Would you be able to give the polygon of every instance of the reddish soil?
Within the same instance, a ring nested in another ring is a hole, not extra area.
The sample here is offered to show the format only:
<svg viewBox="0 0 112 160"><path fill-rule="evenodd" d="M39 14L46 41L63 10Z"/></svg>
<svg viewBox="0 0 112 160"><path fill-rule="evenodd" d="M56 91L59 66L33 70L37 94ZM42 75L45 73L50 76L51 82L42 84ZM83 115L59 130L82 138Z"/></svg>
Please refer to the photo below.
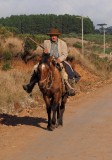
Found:
<svg viewBox="0 0 112 160"><path fill-rule="evenodd" d="M49 134L48 131L46 133L47 118L46 111L40 107L38 111L34 109L30 110L25 110L17 116L11 115L13 116L7 115L1 115L0 122L1 120L0 129L0 152L2 160L14 160L15 157L17 157L17 160L23 160L30 159L29 155L35 157L39 151L39 159L40 153L44 151L44 154L41 154L45 157L43 160L47 159L50 160L52 159L57 160L53 157L58 157L59 155L60 160L64 157L65 160L68 160L68 156L67 158L65 155L70 152L67 147L69 143L69 148L72 153L67 155L75 160L77 160L77 156L79 157L78 160L82 160L84 157L84 160L88 160L94 157L99 160L103 160L102 156L109 160L112 158L108 146L108 141L111 142L111 133L112 129L110 121L111 115L109 120L108 113L110 113L109 108L107 112L101 105L101 110L95 105L92 105L97 102L95 101L102 102L102 101L97 99L102 96L100 95L96 95L94 91L94 94L78 95L75 97L71 97L68 99L67 106L65 113L65 117L66 127L59 130L53 131L52 134ZM59 137L60 135L63 140L63 145L60 146L66 149L59 150L59 143L56 143ZM102 109L104 110L101 120L96 116ZM46 152L46 147L50 145L51 153ZM76 117L75 120L72 120L73 124L69 123L70 118ZM90 98L90 101L87 108L86 100ZM58 154L55 154L54 148L58 149ZM103 93L104 89L100 90L101 95ZM104 113L106 117L106 124L104 118ZM94 112L93 116L89 113ZM82 146L83 152L80 151ZM71 132L74 128L75 132ZM97 149L101 151L97 153ZM78 155L74 153L82 153ZM74 147L75 151L76 152L72 151ZM94 106L97 107L93 110ZM109 85L106 91L108 91ZM94 117L94 116L96 117L96 122ZM57 138L54 140L54 136ZM65 142L63 136L65 136ZM36 149L38 145L38 151ZM69 129L66 128L68 125ZM111 157L110 159L106 156ZM103 96L103 101L105 98ZM38 141L35 143L36 139ZM75 143L75 147L74 145L73 141ZM63 157L61 154L63 152ZM107 130L109 131L107 134ZM106 102L102 103L105 104ZM80 124L82 127L81 129ZM110 147L110 142L109 145Z"/></svg>
<svg viewBox="0 0 112 160"><path fill-rule="evenodd" d="M2 156L6 154L9 154L13 150L15 151L18 147L18 150L21 150L23 146L24 148L25 142L26 140L28 144L29 139L31 141L36 134L41 134L41 130L42 128L46 128L46 123L47 119L46 118L46 114L45 107L41 105L37 108L31 108L22 110L18 115L19 116L13 115L0 115L0 123L1 121L0 128L0 153ZM70 97L68 100L67 104L69 104L69 102L72 102L72 108L75 100L76 101L82 97L86 94L88 94L96 89L101 87L105 84L108 84L112 82L112 80L104 81L100 81L100 78L97 76L88 71L84 66L80 66L79 64L76 64L76 71L81 75L81 79L76 86L77 95L74 97ZM24 67L24 71L28 71L31 70L34 64L33 63L29 63L26 68L26 66L24 63L20 62L16 62L13 67L17 66L19 70L23 70L23 66ZM1 159L4 160L6 159ZM38 126L38 130L37 128Z"/></svg>

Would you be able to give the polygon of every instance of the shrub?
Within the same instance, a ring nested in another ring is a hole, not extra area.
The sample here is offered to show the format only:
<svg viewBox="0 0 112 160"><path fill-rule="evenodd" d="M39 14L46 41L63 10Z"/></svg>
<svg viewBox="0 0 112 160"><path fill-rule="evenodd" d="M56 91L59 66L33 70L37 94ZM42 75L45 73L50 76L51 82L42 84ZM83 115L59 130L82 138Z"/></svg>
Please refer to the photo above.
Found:
<svg viewBox="0 0 112 160"><path fill-rule="evenodd" d="M8 37L13 35L14 34L10 32L6 27L2 26L0 26L0 35L3 37Z"/></svg>
<svg viewBox="0 0 112 160"><path fill-rule="evenodd" d="M82 48L82 47L81 43L77 42L73 44L73 47L78 48Z"/></svg>
<svg viewBox="0 0 112 160"><path fill-rule="evenodd" d="M101 46L97 45L93 45L91 48L92 51L95 52L99 52L99 53L103 51L101 50L103 50ZM90 49L90 48L89 47L89 49Z"/></svg>
<svg viewBox="0 0 112 160"><path fill-rule="evenodd" d="M106 48L105 52L107 53L105 54L110 54L112 52L112 48L108 47L110 48Z"/></svg>
<svg viewBox="0 0 112 160"><path fill-rule="evenodd" d="M7 61L3 64L2 69L2 70L6 71L10 69L11 69L11 65L9 61L8 63Z"/></svg>
<svg viewBox="0 0 112 160"><path fill-rule="evenodd" d="M4 51L3 56L4 61L7 61L12 59L12 53L9 51Z"/></svg>

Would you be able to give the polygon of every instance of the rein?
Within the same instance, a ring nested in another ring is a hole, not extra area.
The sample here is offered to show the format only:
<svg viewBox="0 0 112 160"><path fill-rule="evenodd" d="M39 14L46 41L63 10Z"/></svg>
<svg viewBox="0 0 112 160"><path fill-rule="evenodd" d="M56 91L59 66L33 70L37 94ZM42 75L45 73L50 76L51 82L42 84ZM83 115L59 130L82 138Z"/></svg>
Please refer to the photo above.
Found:
<svg viewBox="0 0 112 160"><path fill-rule="evenodd" d="M53 83L53 80L52 73L49 72L51 71L49 71L46 78L42 80L40 80L41 83L45 83L46 81L46 87L48 84L48 88L47 86L46 89L50 89ZM50 82L50 78L51 78L51 82ZM50 83L49 85L49 81Z"/></svg>
<svg viewBox="0 0 112 160"><path fill-rule="evenodd" d="M43 58L40 64L40 65L44 63L45 64L49 66L49 69L46 71L48 72L46 76L47 77L43 77L45 78L39 81L40 83L44 83L43 84L45 88L44 87L45 90L43 91L47 90L45 91L49 90L49 92L51 88L52 90L52 86L55 85L54 82L55 78L54 80L55 77L53 75L54 70L57 68L59 71L59 68L58 68L56 63L54 59L51 61L49 62L51 63L47 63L50 61L47 61L47 58L50 58L46 56L48 55L45 55L41 58ZM59 88L55 89L55 92L58 92L59 90ZM54 67L53 71L52 68L52 67Z"/></svg>
<svg viewBox="0 0 112 160"><path fill-rule="evenodd" d="M44 83L42 82L48 81L46 80L50 78L50 72L48 72L47 77L44 79L40 81L40 82Z"/></svg>

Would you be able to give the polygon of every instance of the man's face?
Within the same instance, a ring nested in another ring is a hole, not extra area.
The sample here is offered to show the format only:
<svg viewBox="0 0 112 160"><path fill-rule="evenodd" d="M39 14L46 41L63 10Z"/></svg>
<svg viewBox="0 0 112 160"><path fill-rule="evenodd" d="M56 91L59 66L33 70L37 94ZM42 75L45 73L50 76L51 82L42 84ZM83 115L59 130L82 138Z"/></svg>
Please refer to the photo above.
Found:
<svg viewBox="0 0 112 160"><path fill-rule="evenodd" d="M57 35L52 35L50 36L52 41L55 42L57 41L58 37Z"/></svg>

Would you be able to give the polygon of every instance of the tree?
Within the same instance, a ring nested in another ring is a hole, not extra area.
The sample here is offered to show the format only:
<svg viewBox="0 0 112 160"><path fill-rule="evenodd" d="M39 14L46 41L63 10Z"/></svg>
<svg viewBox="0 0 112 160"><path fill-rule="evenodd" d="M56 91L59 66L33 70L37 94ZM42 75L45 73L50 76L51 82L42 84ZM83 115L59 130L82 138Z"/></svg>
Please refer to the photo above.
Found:
<svg viewBox="0 0 112 160"><path fill-rule="evenodd" d="M38 15L25 15L13 16L13 15L9 17L3 18L0 19L0 24L4 26L17 28L20 33L38 34L46 34L50 29L51 28L55 27L59 29L63 34L68 34L73 32L77 33L81 33L81 20L75 17L78 17L74 15L65 14L65 15L45 14L40 14ZM84 32L87 33L92 33L94 30L93 22L88 18L86 19L84 19Z"/></svg>

